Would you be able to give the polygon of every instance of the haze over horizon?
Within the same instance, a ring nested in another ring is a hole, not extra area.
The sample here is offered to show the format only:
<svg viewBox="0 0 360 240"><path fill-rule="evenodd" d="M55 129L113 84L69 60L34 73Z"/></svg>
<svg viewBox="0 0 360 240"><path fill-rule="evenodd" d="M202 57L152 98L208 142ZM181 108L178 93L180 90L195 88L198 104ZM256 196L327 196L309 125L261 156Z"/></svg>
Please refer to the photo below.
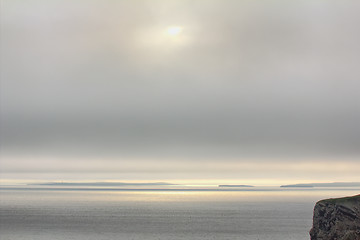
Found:
<svg viewBox="0 0 360 240"><path fill-rule="evenodd" d="M1 39L0 120L1 142L0 178L2 182L48 181L148 181L153 182L235 184L282 184L328 182L359 182L360 156L360 30L358 26L360 2L352 0L338 1L284 1L187 0L117 1L99 0L51 1L39 0L25 1L1 0Z"/></svg>

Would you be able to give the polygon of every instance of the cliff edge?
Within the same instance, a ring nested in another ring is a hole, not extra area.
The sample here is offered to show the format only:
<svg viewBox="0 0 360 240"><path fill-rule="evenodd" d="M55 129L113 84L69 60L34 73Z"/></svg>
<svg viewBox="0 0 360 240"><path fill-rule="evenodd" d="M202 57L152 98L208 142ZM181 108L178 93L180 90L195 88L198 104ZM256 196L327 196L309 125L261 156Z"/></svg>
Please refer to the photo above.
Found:
<svg viewBox="0 0 360 240"><path fill-rule="evenodd" d="M355 196L342 198L321 200L322 201L317 202L314 208L313 222L313 226L310 232L311 240L360 240L360 195Z"/></svg>

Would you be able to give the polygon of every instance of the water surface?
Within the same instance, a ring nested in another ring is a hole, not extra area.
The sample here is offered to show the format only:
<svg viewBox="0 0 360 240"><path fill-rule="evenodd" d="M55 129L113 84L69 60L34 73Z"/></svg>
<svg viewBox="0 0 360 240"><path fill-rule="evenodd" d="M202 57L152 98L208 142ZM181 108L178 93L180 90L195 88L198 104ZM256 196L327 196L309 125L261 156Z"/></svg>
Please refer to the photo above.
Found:
<svg viewBox="0 0 360 240"><path fill-rule="evenodd" d="M193 239L198 240L212 239L223 240L227 239L250 240L304 240L309 239L308 231L311 227L313 207L316 201L325 198L359 194L359 189L266 189L260 189L232 191L188 191L184 190L170 191L164 189L160 191L140 190L133 190L129 191L109 189L97 190L68 190L34 189L30 190L25 189L0 189L0 235L2 240L37 240L60 239L99 240L122 239L145 240Z"/></svg>

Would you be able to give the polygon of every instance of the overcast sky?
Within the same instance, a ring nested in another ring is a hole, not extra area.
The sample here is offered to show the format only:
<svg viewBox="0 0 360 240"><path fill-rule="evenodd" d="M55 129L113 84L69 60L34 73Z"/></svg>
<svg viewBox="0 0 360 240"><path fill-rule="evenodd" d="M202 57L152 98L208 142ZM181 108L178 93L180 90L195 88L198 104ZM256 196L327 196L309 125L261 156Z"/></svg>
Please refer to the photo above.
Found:
<svg viewBox="0 0 360 240"><path fill-rule="evenodd" d="M199 182L207 180L272 181L359 181L360 157L360 2L356 0L330 1L305 0L301 1L177 0L122 1L86 0L65 1L61 0L1 0L1 174L4 179L42 178L47 179L95 179L162 180L195 179ZM177 27L182 30L176 35L168 34L169 27Z"/></svg>

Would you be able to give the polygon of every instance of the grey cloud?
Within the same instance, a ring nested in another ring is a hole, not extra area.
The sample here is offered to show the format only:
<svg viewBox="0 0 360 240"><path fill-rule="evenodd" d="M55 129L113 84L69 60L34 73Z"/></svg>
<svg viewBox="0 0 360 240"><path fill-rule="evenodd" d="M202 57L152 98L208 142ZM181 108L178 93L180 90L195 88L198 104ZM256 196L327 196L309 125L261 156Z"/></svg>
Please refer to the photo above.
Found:
<svg viewBox="0 0 360 240"><path fill-rule="evenodd" d="M19 152L49 155L96 155L157 156L164 155L170 158L175 155L198 158L212 156L228 158L266 156L359 156L360 137L359 58L360 33L357 26L359 3L355 1L299 2L275 1L145 1L141 3L132 1L79 1L67 2L59 1L43 2L2 1L2 47L1 112L2 150L5 155ZM138 35L154 26L161 28L175 24L184 25L184 34L190 38L189 44L176 48L139 46L137 42Z"/></svg>

